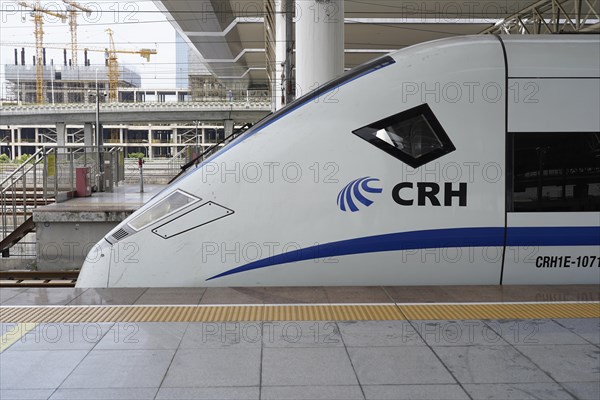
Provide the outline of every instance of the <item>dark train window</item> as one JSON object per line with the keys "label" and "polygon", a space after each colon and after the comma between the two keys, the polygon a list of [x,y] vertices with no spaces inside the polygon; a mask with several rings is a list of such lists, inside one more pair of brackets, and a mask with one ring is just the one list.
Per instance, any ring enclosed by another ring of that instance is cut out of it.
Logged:
{"label": "dark train window", "polygon": [[600,211],[600,133],[570,133],[514,133],[508,138],[512,141],[513,153],[512,198],[513,212],[555,212]]}
{"label": "dark train window", "polygon": [[358,136],[391,155],[399,159],[412,167],[416,168],[455,150],[454,146],[439,122],[427,104],[423,104],[412,109],[394,115],[353,131]]}

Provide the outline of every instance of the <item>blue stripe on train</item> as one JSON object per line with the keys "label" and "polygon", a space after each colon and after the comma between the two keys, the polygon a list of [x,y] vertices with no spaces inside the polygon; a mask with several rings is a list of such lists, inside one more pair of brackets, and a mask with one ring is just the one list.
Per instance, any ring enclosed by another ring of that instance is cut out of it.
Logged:
{"label": "blue stripe on train", "polygon": [[[491,228],[462,228],[429,230],[393,233],[346,240],[318,245],[296,250],[255,261],[227,271],[206,280],[210,280],[242,272],[276,265],[320,258],[378,252],[433,248],[465,247],[504,246],[504,228],[498,227]],[[600,227],[514,227],[507,230],[507,246],[587,246],[600,245]]]}

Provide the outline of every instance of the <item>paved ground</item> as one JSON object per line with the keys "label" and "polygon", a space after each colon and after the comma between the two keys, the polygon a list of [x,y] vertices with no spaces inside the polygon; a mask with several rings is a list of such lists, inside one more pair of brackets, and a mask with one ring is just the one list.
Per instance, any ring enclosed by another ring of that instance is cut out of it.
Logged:
{"label": "paved ground", "polygon": [[[542,320],[381,321],[333,322],[320,321],[157,323],[40,323],[0,354],[0,399],[337,399],[341,400],[364,399],[599,399],[600,395],[600,321],[596,319],[546,319]],[[375,303],[381,290],[389,294],[394,290],[377,288],[301,288],[303,289],[147,289],[98,291],[31,289],[0,290],[2,304],[88,304],[93,303],[134,304],[198,304],[205,300],[209,304],[235,298],[244,301],[253,299],[298,302],[322,296],[331,303],[332,299],[365,301],[369,295]],[[16,324],[1,323],[3,341],[16,334]],[[423,290],[422,300],[428,299]],[[479,291],[479,296],[490,297]]]}
{"label": "paved ground", "polygon": [[[316,322],[299,321],[236,323],[118,323],[40,324],[0,355],[0,399],[9,399],[350,399],[599,399],[600,395],[600,328],[598,320],[582,319],[509,321],[402,321]],[[10,335],[13,324],[2,324],[3,334]]]}

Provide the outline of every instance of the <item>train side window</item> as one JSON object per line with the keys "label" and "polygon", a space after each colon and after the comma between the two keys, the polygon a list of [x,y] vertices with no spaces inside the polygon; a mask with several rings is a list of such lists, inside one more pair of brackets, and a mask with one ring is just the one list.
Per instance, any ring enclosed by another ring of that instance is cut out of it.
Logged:
{"label": "train side window", "polygon": [[396,114],[353,131],[353,133],[391,155],[399,159],[412,167],[416,168],[455,150],[454,146],[441,125],[427,104],[423,104],[409,110]]}
{"label": "train side window", "polygon": [[511,133],[508,140],[512,140],[513,158],[512,189],[512,210],[516,212],[567,212],[600,211],[600,133],[587,132],[573,133],[575,132],[559,133]]}

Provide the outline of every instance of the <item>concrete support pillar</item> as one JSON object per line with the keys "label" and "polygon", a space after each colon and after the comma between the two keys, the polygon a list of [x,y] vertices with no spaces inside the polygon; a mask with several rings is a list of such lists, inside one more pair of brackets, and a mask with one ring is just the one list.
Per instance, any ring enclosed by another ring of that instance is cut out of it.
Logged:
{"label": "concrete support pillar", "polygon": [[65,153],[66,151],[67,150],[63,147],[66,146],[67,140],[67,133],[66,124],[63,122],[57,122],[56,124],[57,146],[59,147],[58,152],[59,153]]}
{"label": "concrete support pillar", "polygon": [[295,0],[281,0],[275,4],[275,35],[276,39],[275,50],[275,75],[272,89],[273,99],[272,103],[273,111],[277,110],[293,100],[293,84],[292,69],[294,26],[294,8]]}
{"label": "concrete support pillar", "polygon": [[284,80],[289,78],[285,76],[285,65],[287,45],[286,38],[286,1],[283,0],[275,3],[275,35],[276,39],[275,50],[275,75],[272,83],[272,93],[273,99],[272,103],[273,111],[280,109],[285,103]]}
{"label": "concrete support pillar", "polygon": [[[22,146],[21,143],[21,128],[17,128],[16,135],[16,141],[19,145],[16,149],[17,154],[13,153],[13,158],[20,157],[21,155]],[[37,127],[36,129],[36,143],[37,141]]]}
{"label": "concrete support pillar", "polygon": [[173,156],[178,152],[178,148],[177,145],[179,141],[178,135],[178,131],[177,126],[173,126],[172,131],[171,137],[172,139],[172,143],[173,145],[170,150],[171,156]]}
{"label": "concrete support pillar", "polygon": [[119,129],[119,143],[124,143],[124,137],[123,126],[120,126]]}
{"label": "concrete support pillar", "polygon": [[16,148],[14,143],[15,143],[17,135],[17,132],[18,128],[14,129],[11,129],[11,152],[10,156],[14,159],[16,157],[15,150]]}
{"label": "concrete support pillar", "polygon": [[234,121],[230,119],[226,119],[228,120],[224,120],[224,133],[225,137],[226,137],[230,136],[233,132],[234,128]]}
{"label": "concrete support pillar", "polygon": [[152,160],[153,159],[152,150],[152,127],[150,124],[148,128],[147,141],[147,147],[148,159]]}
{"label": "concrete support pillar", "polygon": [[[93,133],[92,124],[91,122],[87,122],[85,123],[84,124],[84,146],[93,146]],[[91,148],[87,148],[85,152],[88,152],[92,150]]]}
{"label": "concrete support pillar", "polygon": [[297,0],[295,32],[296,54],[296,97],[303,95],[332,79],[342,74],[344,69],[344,0]]}

